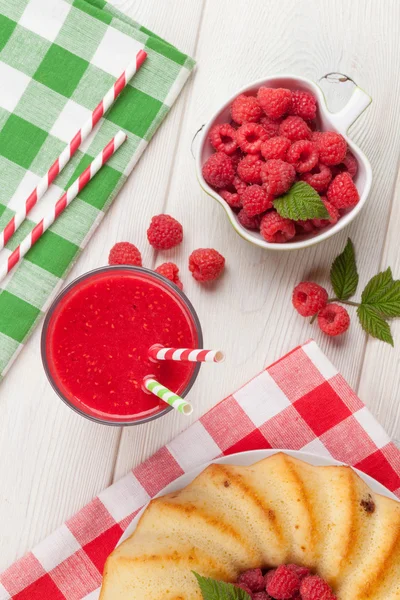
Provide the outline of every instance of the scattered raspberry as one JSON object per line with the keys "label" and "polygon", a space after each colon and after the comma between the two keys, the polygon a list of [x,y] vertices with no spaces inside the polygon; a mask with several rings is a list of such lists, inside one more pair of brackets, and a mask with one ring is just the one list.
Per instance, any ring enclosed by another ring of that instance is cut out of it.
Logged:
{"label": "scattered raspberry", "polygon": [[317,106],[316,105],[316,100],[312,94],[308,92],[300,90],[296,90],[292,92],[291,100],[292,99],[290,114],[298,116],[306,120],[311,120],[315,119]]}
{"label": "scattered raspberry", "polygon": [[202,282],[215,280],[222,274],[225,264],[225,258],[214,249],[210,249],[198,249],[192,252],[189,258],[189,269],[196,280]]}
{"label": "scattered raspberry", "polygon": [[304,317],[312,316],[316,314],[327,305],[328,295],[327,291],[324,288],[313,282],[305,281],[298,284],[294,289],[292,297],[292,303],[297,312]]}
{"label": "scattered raspberry", "polygon": [[234,153],[238,145],[236,139],[236,130],[228,123],[215,125],[211,130],[209,136],[210,142],[214,148],[218,151],[224,152],[225,154],[230,155]]}
{"label": "scattered raspberry", "polygon": [[260,104],[255,96],[247,96],[243,94],[235,99],[232,104],[231,109],[231,115],[233,120],[240,125],[247,122],[257,122],[262,115],[262,110]]}
{"label": "scattered raspberry", "polygon": [[309,568],[294,564],[287,564],[286,567],[292,570],[296,573],[300,580],[309,575],[310,575],[310,570]]}
{"label": "scattered raspberry", "polygon": [[216,152],[209,157],[202,168],[202,174],[207,183],[213,187],[218,188],[223,188],[230,184],[234,178],[235,172],[231,158],[224,153],[220,152]]}
{"label": "scattered raspberry", "polygon": [[183,236],[183,229],[181,224],[177,220],[170,216],[165,214],[161,214],[152,218],[150,225],[147,231],[147,237],[149,242],[155,249],[164,250],[172,248],[182,242]]}
{"label": "scattered raspberry", "polygon": [[244,157],[239,163],[237,169],[237,173],[240,178],[245,182],[251,184],[261,184],[261,168],[265,163],[256,155],[251,155],[251,154]]}
{"label": "scattered raspberry", "polygon": [[268,137],[271,138],[278,135],[279,129],[279,127],[281,120],[275,120],[265,115],[260,118],[259,122],[264,128],[267,132],[268,133]]}
{"label": "scattered raspberry", "polygon": [[311,233],[315,231],[315,227],[312,220],[308,219],[309,220],[300,220],[295,222],[296,230],[299,234],[310,233]]}
{"label": "scattered raspberry", "polygon": [[142,258],[140,252],[136,246],[128,242],[119,242],[114,245],[111,249],[109,254],[108,263],[110,265],[129,265],[142,266]]}
{"label": "scattered raspberry", "polygon": [[291,107],[291,94],[290,90],[282,88],[276,88],[278,89],[264,87],[260,87],[257,94],[257,98],[265,114],[272,119],[278,119],[287,114]]}
{"label": "scattered raspberry", "polygon": [[247,593],[248,593],[250,597],[252,597],[252,593],[250,589],[247,585],[244,584],[234,583],[234,587],[242,589]]}
{"label": "scattered raspberry", "polygon": [[268,194],[262,186],[258,185],[252,185],[248,186],[242,196],[243,207],[248,216],[252,217],[256,215],[264,212],[269,209],[273,207],[273,196]]}
{"label": "scattered raspberry", "polygon": [[304,578],[301,583],[300,588],[300,592],[302,600],[334,600],[334,596],[332,591],[330,587],[323,579],[316,575],[311,575]]}
{"label": "scattered raspberry", "polygon": [[336,336],[342,334],[349,328],[350,322],[350,317],[346,309],[337,304],[329,304],[318,313],[318,325],[323,332],[330,336]]}
{"label": "scattered raspberry", "polygon": [[240,584],[244,584],[249,587],[252,592],[260,592],[265,590],[264,576],[263,575],[261,569],[258,568],[254,569],[250,569],[244,572],[239,576],[238,583]]}
{"label": "scattered raspberry", "polygon": [[183,285],[179,277],[178,272],[179,274],[179,269],[176,264],[171,262],[167,262],[162,264],[155,269],[156,272],[165,277],[174,283],[179,289],[183,290]]}
{"label": "scattered raspberry", "polygon": [[262,218],[260,226],[260,232],[266,241],[272,243],[284,243],[294,237],[295,233],[295,226],[292,220],[283,218],[276,211],[272,211],[265,214]]}
{"label": "scattered raspberry", "polygon": [[339,209],[343,209],[351,207],[357,204],[359,200],[359,193],[351,177],[348,172],[343,172],[335,177],[329,187],[327,193],[327,198],[329,202]]}
{"label": "scattered raspberry", "polygon": [[261,153],[265,160],[275,159],[279,159],[285,161],[287,153],[291,145],[290,140],[282,136],[277,136],[269,139],[263,142],[261,146]]}
{"label": "scattered raspberry", "polygon": [[277,600],[289,600],[293,597],[294,593],[298,591],[300,587],[300,579],[294,571],[286,565],[280,565],[276,570],[274,574],[269,581],[266,589],[267,593]]}
{"label": "scattered raspberry", "polygon": [[252,230],[258,230],[260,229],[261,215],[255,215],[254,217],[250,217],[244,209],[241,209],[237,215],[238,220],[241,225],[246,228]]}
{"label": "scattered raspberry", "polygon": [[322,200],[330,216],[329,219],[313,219],[312,221],[315,227],[322,228],[327,226],[331,224],[336,224],[339,218],[339,210],[333,205],[324,197],[321,197],[321,201]]}
{"label": "scattered raspberry", "polygon": [[302,174],[301,179],[306,182],[314,188],[318,193],[322,193],[326,191],[332,178],[332,173],[330,168],[323,164],[319,163],[308,173]]}
{"label": "scattered raspberry", "polygon": [[275,196],[278,196],[288,191],[294,182],[296,174],[295,170],[293,166],[279,159],[271,159],[261,166],[261,178],[267,192]]}
{"label": "scattered raspberry", "polygon": [[236,135],[237,142],[243,152],[250,154],[258,154],[260,151],[262,142],[267,139],[268,135],[266,131],[261,124],[253,123],[245,123],[238,129]]}
{"label": "scattered raspberry", "polygon": [[330,131],[331,132],[322,132],[320,136],[318,136],[316,142],[319,153],[319,159],[321,163],[330,166],[339,164],[345,159],[347,148],[347,143],[343,136],[339,133]]}
{"label": "scattered raspberry", "polygon": [[232,184],[223,189],[219,191],[220,196],[233,208],[242,208],[242,201],[241,197],[247,187],[246,183],[241,180],[239,176],[235,176],[233,180]]}
{"label": "scattered raspberry", "polygon": [[309,140],[301,140],[294,142],[288,150],[287,155],[287,161],[293,165],[298,173],[303,173],[308,172],[315,167],[318,162],[318,152],[315,144]]}
{"label": "scattered raspberry", "polygon": [[279,135],[286,137],[292,141],[297,141],[305,139],[311,139],[312,134],[311,130],[305,121],[301,117],[297,116],[290,116],[285,119],[281,122],[279,129]]}

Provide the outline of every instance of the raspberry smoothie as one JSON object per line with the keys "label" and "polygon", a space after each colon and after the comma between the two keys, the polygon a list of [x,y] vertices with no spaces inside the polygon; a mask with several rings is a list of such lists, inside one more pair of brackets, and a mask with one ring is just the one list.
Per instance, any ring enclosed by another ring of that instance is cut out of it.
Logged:
{"label": "raspberry smoothie", "polygon": [[99,420],[117,423],[133,422],[153,417],[165,409],[165,404],[154,396],[144,392],[141,386],[143,377],[150,374],[171,390],[179,394],[185,391],[198,369],[197,365],[192,363],[164,361],[155,364],[148,360],[148,349],[155,343],[171,347],[197,348],[201,342],[201,331],[195,314],[185,298],[161,277],[144,269],[121,267],[114,267],[93,272],[77,281],[62,294],[47,318],[43,334],[43,357],[49,379],[56,390],[70,405],[86,415]]}

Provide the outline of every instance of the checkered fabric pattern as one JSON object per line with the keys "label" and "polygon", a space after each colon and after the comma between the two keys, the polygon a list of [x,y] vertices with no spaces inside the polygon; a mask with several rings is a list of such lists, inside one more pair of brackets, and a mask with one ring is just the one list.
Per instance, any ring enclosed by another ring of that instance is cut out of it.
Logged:
{"label": "checkered fabric pattern", "polygon": [[333,458],[354,466],[375,478],[400,497],[400,452],[343,378],[320,350],[315,342],[311,341],[295,349],[219,404],[149,459],[102,493],[32,551],[0,576],[0,600],[82,600],[97,600],[105,560],[142,506],[174,479],[200,465],[223,455],[257,449],[282,448],[304,451]]}
{"label": "checkered fabric pattern", "polygon": [[117,78],[143,47],[149,56],[143,66],[57,179],[1,253],[0,259],[5,260],[20,242],[120,128],[128,134],[128,140],[125,144],[32,249],[21,263],[0,285],[0,379],[2,378],[61,285],[68,271],[84,247],[182,88],[194,65],[193,60],[101,0],[0,0],[0,231],[4,228],[17,209],[21,207],[30,193]]}

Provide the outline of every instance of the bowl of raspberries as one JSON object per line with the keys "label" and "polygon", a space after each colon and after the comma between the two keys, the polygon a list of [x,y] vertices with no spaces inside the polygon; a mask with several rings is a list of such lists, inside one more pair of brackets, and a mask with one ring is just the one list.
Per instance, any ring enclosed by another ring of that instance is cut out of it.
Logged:
{"label": "bowl of raspberries", "polygon": [[227,101],[214,115],[202,131],[196,162],[197,173],[201,188],[221,204],[235,230],[245,239],[261,247],[276,250],[293,250],[308,247],[329,238],[351,222],[364,205],[371,187],[372,174],[369,162],[363,153],[347,136],[348,128],[371,102],[371,98],[357,86],[346,106],[337,113],[329,113],[321,88],[310,80],[294,76],[273,76],[249,85]]}

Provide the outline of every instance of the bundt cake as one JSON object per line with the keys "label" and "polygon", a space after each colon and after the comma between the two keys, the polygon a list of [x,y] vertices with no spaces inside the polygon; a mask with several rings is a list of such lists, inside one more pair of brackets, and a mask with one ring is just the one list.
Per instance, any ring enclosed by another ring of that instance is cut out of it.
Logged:
{"label": "bundt cake", "polygon": [[247,467],[212,464],[182,490],[154,499],[143,514],[134,533],[111,554],[105,566],[101,600],[200,600],[202,596],[197,582],[192,572],[233,583],[244,570],[259,567],[264,569],[288,563],[306,566],[326,580],[339,600],[400,600],[400,502],[374,493],[349,466],[314,466],[282,453],[278,453]]}

